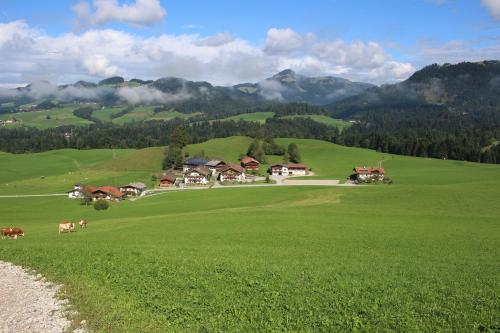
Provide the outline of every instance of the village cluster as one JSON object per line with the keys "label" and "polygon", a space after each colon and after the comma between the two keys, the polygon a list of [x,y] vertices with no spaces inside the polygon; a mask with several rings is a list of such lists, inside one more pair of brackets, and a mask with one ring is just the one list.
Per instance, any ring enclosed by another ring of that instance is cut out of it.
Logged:
{"label": "village cluster", "polygon": [[[208,185],[212,180],[216,180],[222,183],[242,183],[251,182],[256,179],[255,175],[261,167],[261,163],[250,156],[246,156],[241,159],[240,164],[223,161],[219,159],[209,159],[198,157],[189,158],[183,162],[182,168],[179,172],[163,174],[159,179],[158,187],[163,188],[202,185]],[[147,194],[147,187],[144,183],[138,182],[134,182],[129,184],[117,187],[111,186],[75,185],[73,189],[68,192],[68,198],[78,199],[87,198],[91,201],[103,200],[112,201],[119,201],[127,197],[138,197]],[[384,168],[380,167],[355,167],[351,175],[348,179],[348,183],[363,183],[383,181],[385,176]],[[307,165],[298,163],[280,163],[271,165],[267,171],[269,176],[276,177],[303,176],[307,175],[309,171]]]}
{"label": "village cluster", "polygon": [[[196,157],[185,160],[182,166],[182,170],[179,174],[171,173],[163,175],[159,180],[158,187],[163,188],[179,186],[206,185],[212,180],[217,180],[222,183],[243,183],[255,178],[249,173],[255,174],[261,168],[261,163],[250,156],[246,156],[241,159],[241,164],[227,163],[221,160],[210,160],[203,158]],[[68,197],[76,199],[86,197],[94,201],[102,199],[110,201],[118,201],[129,196],[143,196],[146,192],[147,188],[144,183],[137,182],[117,187],[111,186],[105,186],[99,187],[91,185],[83,185],[79,184],[75,185],[73,189],[68,192]],[[275,164],[270,166],[268,171],[271,176],[303,176],[308,174],[308,168],[305,164],[289,163],[287,164]]]}

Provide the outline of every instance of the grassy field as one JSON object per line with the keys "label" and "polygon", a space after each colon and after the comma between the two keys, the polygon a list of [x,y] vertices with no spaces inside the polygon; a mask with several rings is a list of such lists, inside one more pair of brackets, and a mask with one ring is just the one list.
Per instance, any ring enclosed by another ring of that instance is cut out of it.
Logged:
{"label": "grassy field", "polygon": [[241,114],[225,118],[222,120],[232,120],[236,121],[240,120],[257,122],[261,123],[265,123],[267,119],[274,116],[274,112],[256,112],[252,113],[249,113]]}
{"label": "grassy field", "polygon": [[187,119],[191,117],[199,114],[200,113],[184,114],[173,110],[154,113],[154,106],[140,106],[135,108],[130,112],[124,115],[113,120],[114,123],[119,124],[123,124],[129,122],[135,121],[154,120],[171,120],[175,118]]}
{"label": "grassy field", "polygon": [[9,128],[13,127],[26,126],[42,129],[67,125],[82,125],[91,124],[92,122],[78,117],[73,114],[74,107],[65,107],[63,108],[56,108],[44,111],[23,112],[8,114],[1,114],[0,119],[5,120],[14,118],[18,119],[18,123],[8,126]]}
{"label": "grassy field", "polygon": [[[328,125],[337,127],[342,130],[352,125],[351,123],[341,120],[322,115],[293,115],[289,116],[279,117],[283,119],[308,118],[314,120],[314,121]],[[251,113],[241,114],[225,118],[222,120],[232,120],[236,121],[240,120],[257,122],[261,123],[265,123],[267,119],[274,116],[274,112],[255,112]]]}
{"label": "grassy field", "polygon": [[[320,177],[344,179],[355,164],[372,164],[382,160],[394,184],[350,188],[303,187],[229,188],[164,193],[139,200],[113,204],[109,210],[99,212],[62,197],[38,198],[0,198],[0,224],[21,226],[26,232],[26,238],[0,242],[0,259],[36,269],[52,280],[64,284],[66,294],[95,332],[258,332],[273,331],[302,332],[375,331],[420,332],[452,331],[456,332],[495,331],[500,327],[500,269],[500,166],[393,156],[362,149],[348,148],[313,140],[279,139],[280,143],[297,142],[304,159]],[[76,170],[75,159],[84,174],[111,172],[126,177],[158,168],[161,161],[161,147],[143,150],[60,151],[29,155],[0,154],[0,163],[12,166],[0,169],[0,183],[38,179],[40,174],[57,177]],[[189,146],[188,152],[203,150],[208,154],[234,160],[249,143],[249,138],[235,137]],[[61,219],[89,219],[89,230],[58,236],[57,224]],[[17,167],[22,171],[18,176],[14,171]]]}
{"label": "grassy field", "polygon": [[289,116],[281,117],[286,119],[303,118],[308,118],[320,123],[326,124],[326,125],[338,127],[341,131],[348,127],[349,127],[353,124],[351,123],[340,119],[336,119],[323,115],[291,115],[293,116]]}

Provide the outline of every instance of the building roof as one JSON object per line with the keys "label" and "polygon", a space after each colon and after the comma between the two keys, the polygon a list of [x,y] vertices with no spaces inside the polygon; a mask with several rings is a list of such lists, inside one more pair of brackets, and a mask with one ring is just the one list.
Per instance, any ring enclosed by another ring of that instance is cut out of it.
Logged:
{"label": "building roof", "polygon": [[121,192],[120,192],[118,188],[111,186],[102,186],[92,193],[100,191],[118,198],[122,197],[124,194]]}
{"label": "building roof", "polygon": [[194,157],[189,159],[188,159],[183,162],[184,165],[189,165],[200,166],[204,165],[208,162],[209,162],[208,160],[204,158]]}
{"label": "building roof", "polygon": [[260,165],[260,162],[249,156],[246,156],[241,159],[241,163],[246,164],[253,162],[259,163]]}
{"label": "building roof", "polygon": [[121,187],[121,188],[130,187],[135,188],[141,190],[145,190],[147,187],[144,183],[140,182],[135,182],[122,186]]}
{"label": "building roof", "polygon": [[384,168],[380,167],[356,167],[352,170],[356,173],[359,174],[359,173],[366,174],[370,174],[374,173],[385,174],[385,172]]}
{"label": "building roof", "polygon": [[307,169],[307,165],[299,163],[290,163],[286,166],[290,169]]}
{"label": "building roof", "polygon": [[307,165],[303,164],[295,163],[290,163],[288,164],[274,164],[269,167],[272,168],[281,167],[286,167],[289,169],[307,169]]}
{"label": "building roof", "polygon": [[211,160],[209,161],[204,165],[210,167],[215,167],[221,164],[225,164],[225,162],[221,160]]}
{"label": "building roof", "polygon": [[244,173],[245,169],[242,167],[238,165],[231,163],[230,163],[220,171],[223,173],[229,170],[233,170],[238,172],[240,173]]}
{"label": "building roof", "polygon": [[209,167],[203,166],[199,166],[191,170],[186,172],[185,174],[189,174],[191,172],[195,171],[204,176],[207,176],[211,174],[211,171],[207,168]]}
{"label": "building roof", "polygon": [[98,191],[98,187],[93,185],[87,185],[83,186],[83,192],[90,193],[92,193],[96,191],[97,189]]}
{"label": "building roof", "polygon": [[177,177],[176,176],[172,174],[167,174],[169,175],[165,175],[159,180],[162,181],[168,181],[174,183],[175,183]]}

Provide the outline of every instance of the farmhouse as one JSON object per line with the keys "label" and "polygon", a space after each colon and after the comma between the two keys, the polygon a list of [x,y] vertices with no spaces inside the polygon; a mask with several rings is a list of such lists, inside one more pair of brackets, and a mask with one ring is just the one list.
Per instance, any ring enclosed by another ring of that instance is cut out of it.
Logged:
{"label": "farmhouse", "polygon": [[385,176],[385,172],[384,168],[380,167],[367,167],[363,166],[365,167],[356,167],[353,169],[353,173],[350,178],[359,182],[374,181],[381,181],[383,180]]}
{"label": "farmhouse", "polygon": [[140,182],[134,182],[136,183],[132,183],[119,187],[120,193],[121,191],[124,195],[135,196],[139,196],[144,195],[147,188],[145,184]]}
{"label": "farmhouse", "polygon": [[67,192],[68,196],[68,198],[72,199],[83,198],[84,196],[83,188],[82,185],[78,184],[75,184],[73,189]]}
{"label": "farmhouse", "polygon": [[186,170],[184,173],[183,179],[185,184],[207,184],[211,173],[207,166],[199,166],[198,167],[191,169]]}
{"label": "farmhouse", "polygon": [[195,157],[185,160],[183,163],[183,173],[187,172],[187,171],[198,167],[205,166],[209,161],[204,158]]}
{"label": "farmhouse", "polygon": [[245,170],[259,170],[260,164],[260,162],[249,156],[246,156],[241,159],[241,166],[245,168]]}
{"label": "farmhouse", "polygon": [[238,165],[230,163],[224,168],[220,171],[219,180],[222,182],[228,181],[237,182],[241,182],[245,180],[245,169],[242,167]]}
{"label": "farmhouse", "polygon": [[269,171],[270,174],[276,176],[293,176],[306,175],[307,173],[307,166],[303,164],[300,164],[291,163],[287,164],[275,164],[270,166]]}
{"label": "farmhouse", "polygon": [[112,200],[121,200],[124,195],[118,188],[110,186],[97,187],[92,185],[88,185],[84,186],[77,183],[72,190],[67,192],[68,194],[68,198],[76,199],[80,198],[89,197],[94,201],[99,199]]}
{"label": "farmhouse", "polygon": [[226,163],[224,161],[220,160],[210,160],[204,165],[209,168],[213,175],[214,174],[217,172],[219,172],[226,167]]}
{"label": "farmhouse", "polygon": [[172,174],[169,174],[164,176],[160,179],[160,183],[159,186],[162,187],[170,187],[175,186],[176,180],[177,180],[176,176]]}
{"label": "farmhouse", "polygon": [[106,199],[104,200],[114,201],[118,201],[122,199],[123,199],[124,194],[117,188],[112,186],[104,186],[99,188],[91,193],[93,200]]}

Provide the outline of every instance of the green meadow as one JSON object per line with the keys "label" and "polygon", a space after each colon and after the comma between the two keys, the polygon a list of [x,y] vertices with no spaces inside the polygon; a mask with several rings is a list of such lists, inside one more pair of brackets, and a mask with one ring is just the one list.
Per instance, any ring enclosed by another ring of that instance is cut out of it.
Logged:
{"label": "green meadow", "polygon": [[240,120],[257,122],[261,123],[265,123],[267,119],[272,117],[274,116],[274,112],[254,112],[252,113],[246,113],[228,117],[223,119],[224,120],[231,120],[236,121]]}
{"label": "green meadow", "polygon": [[41,129],[70,125],[87,125],[93,123],[89,121],[78,117],[73,114],[74,107],[67,107],[57,108],[41,111],[21,112],[9,114],[1,114],[0,119],[5,120],[14,118],[18,119],[18,123],[8,126],[9,128],[22,126],[35,127]]}
{"label": "green meadow", "polygon": [[[23,239],[0,241],[0,259],[35,269],[52,281],[64,284],[64,292],[94,332],[366,332],[381,331],[404,332],[494,332],[499,330],[500,322],[500,166],[387,155],[364,149],[349,148],[315,140],[279,139],[279,143],[297,142],[305,163],[311,167],[317,178],[345,179],[354,165],[382,164],[394,184],[351,187],[267,187],[223,188],[162,193],[136,200],[112,204],[108,211],[96,211],[64,197],[0,198],[0,226],[20,226],[27,233]],[[25,155],[0,154],[0,194],[9,194],[7,186],[18,185],[16,193],[52,193],[68,186],[62,181],[75,173],[94,182],[145,181],[161,167],[162,147],[139,150],[67,150]],[[233,137],[187,146],[190,155],[202,150],[208,155],[234,161],[248,146],[250,138]],[[58,236],[57,225],[62,219],[82,219],[89,220],[89,229]]]}
{"label": "green meadow", "polygon": [[338,127],[340,131],[344,130],[345,128],[349,127],[353,124],[352,123],[339,119],[335,119],[328,116],[322,115],[290,115],[292,116],[287,116],[281,117],[285,119],[305,118],[310,119],[323,124],[330,126]]}

